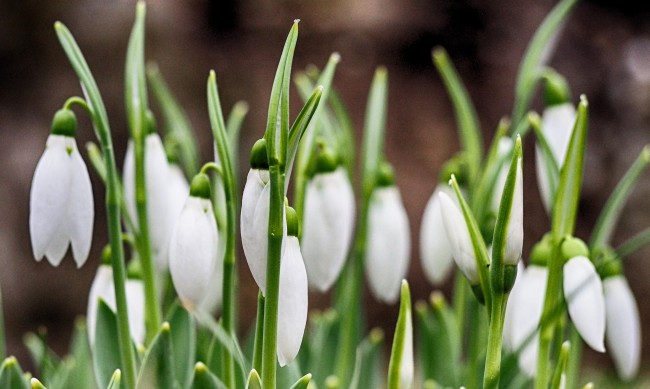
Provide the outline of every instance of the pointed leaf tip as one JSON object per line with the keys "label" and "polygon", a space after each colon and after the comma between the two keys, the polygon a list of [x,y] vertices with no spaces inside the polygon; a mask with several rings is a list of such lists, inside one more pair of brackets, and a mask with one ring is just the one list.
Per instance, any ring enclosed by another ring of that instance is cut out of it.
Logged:
{"label": "pointed leaf tip", "polygon": [[330,56],[330,60],[336,63],[339,63],[341,59],[341,57],[340,53],[336,52],[333,52]]}

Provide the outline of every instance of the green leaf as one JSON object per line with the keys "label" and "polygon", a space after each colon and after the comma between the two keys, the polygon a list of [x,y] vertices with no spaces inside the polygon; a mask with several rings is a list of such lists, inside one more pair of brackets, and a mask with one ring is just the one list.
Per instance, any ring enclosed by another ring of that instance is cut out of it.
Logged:
{"label": "green leaf", "polygon": [[561,346],[559,358],[556,367],[551,383],[551,389],[559,389],[563,387],[562,382],[562,377],[566,372],[571,346],[569,341],[565,341]]}
{"label": "green leaf", "polygon": [[562,237],[572,234],[574,230],[582,180],[584,164],[588,119],[588,105],[586,97],[582,96],[578,107],[576,121],[570,141],[564,163],[561,170],[557,193],[554,200],[552,224],[552,231],[555,242],[559,242]]}
{"label": "green leaf", "polygon": [[[240,131],[244,120],[248,112],[249,108],[247,103],[243,101],[239,101],[232,107],[226,123],[226,131],[228,135],[231,160],[233,167],[233,172],[239,172],[239,168],[238,164],[239,158],[239,147]],[[236,187],[240,187],[237,179],[239,175],[235,174],[234,178]]]}
{"label": "green leaf", "polygon": [[296,358],[292,363],[283,367],[277,366],[276,387],[279,388],[286,388],[290,387],[298,380],[299,380],[302,374],[300,367],[299,362]]}
{"label": "green leaf", "polygon": [[590,249],[596,249],[608,244],[610,240],[615,226],[621,214],[623,208],[625,204],[641,175],[650,162],[650,146],[645,146],[638,157],[619,182],[607,201],[597,220],[596,225],[592,233],[589,245]]}
{"label": "green leaf", "polygon": [[215,375],[210,372],[206,365],[201,362],[197,362],[194,369],[194,373],[191,385],[190,386],[191,389],[228,389],[224,383],[220,380]]}
{"label": "green leaf", "polygon": [[28,389],[29,387],[28,381],[25,379],[24,374],[16,358],[12,356],[5,358],[0,369],[0,388],[7,389]]}
{"label": "green leaf", "polygon": [[626,241],[618,247],[616,249],[616,254],[622,258],[624,258],[630,255],[645,246],[650,244],[650,227],[645,229]]}
{"label": "green leaf", "polygon": [[453,310],[447,303],[443,295],[439,292],[434,292],[430,298],[430,304],[433,309],[433,315],[425,317],[426,323],[423,330],[431,331],[431,339],[433,343],[428,346],[433,347],[432,354],[433,359],[425,362],[429,364],[434,373],[431,377],[441,384],[447,386],[457,387],[460,381],[462,364],[461,365],[462,340]]}
{"label": "green leaf", "polygon": [[104,388],[108,387],[114,372],[121,367],[121,360],[120,356],[119,345],[117,341],[118,337],[117,319],[115,314],[101,297],[98,302],[95,336],[95,343],[92,349],[95,375],[99,388]]}
{"label": "green leaf", "polygon": [[299,20],[295,20],[285,43],[278,67],[275,76],[271,93],[265,136],[267,143],[268,157],[270,166],[277,165],[283,170],[286,162],[286,151],[289,128],[289,97],[290,75],[294,52],[298,34],[298,24]]}
{"label": "green leaf", "polygon": [[164,79],[156,63],[149,63],[146,69],[147,77],[154,97],[160,107],[165,123],[164,127],[166,135],[171,137],[178,147],[178,157],[181,164],[186,175],[190,177],[198,173],[199,165],[197,142],[190,122],[186,113],[174,96]]}
{"label": "green leaf", "polygon": [[164,389],[175,389],[175,378],[174,353],[172,341],[171,328],[169,322],[164,322],[148,349],[143,360],[138,376],[136,384],[137,389],[157,388]]}
{"label": "green leaf", "polygon": [[31,378],[30,383],[32,389],[47,389],[39,380],[35,378]]}
{"label": "green leaf", "polygon": [[348,389],[358,389],[378,387],[379,384],[377,375],[380,358],[381,347],[384,337],[383,330],[376,328],[370,331],[369,335],[364,338],[357,348],[356,355],[355,366],[350,385]]}
{"label": "green leaf", "polygon": [[338,133],[339,152],[343,163],[348,169],[348,173],[351,177],[354,176],[356,145],[355,134],[356,132],[348,111],[343,101],[340,96],[334,88],[330,91],[329,100],[330,104],[340,130]]}
{"label": "green leaf", "polygon": [[66,381],[71,384],[74,383],[80,387],[87,388],[95,388],[96,384],[93,372],[92,358],[85,321],[82,317],[75,321],[75,328],[72,339],[70,350],[73,361],[70,373]]}
{"label": "green leaf", "polygon": [[194,361],[194,357],[196,352],[196,330],[193,323],[191,315],[176,301],[172,306],[167,316],[167,320],[171,329],[171,338],[175,371],[175,376],[182,388],[186,388],[189,384],[191,379],[191,373]]}
{"label": "green leaf", "polygon": [[544,167],[543,171],[547,173],[547,180],[549,184],[549,191],[553,197],[556,193],[560,174],[560,168],[557,161],[545,136],[541,129],[541,122],[539,116],[532,112],[528,117],[528,121],[533,129],[535,134],[539,149],[541,150],[542,156],[544,163]]}
{"label": "green leaf", "polygon": [[388,74],[386,68],[380,67],[376,69],[370,90],[365,117],[363,149],[362,176],[362,191],[363,195],[362,208],[368,202],[375,186],[379,167],[383,159],[384,136],[386,123],[387,109],[388,81]]}
{"label": "green leaf", "polygon": [[252,369],[249,374],[248,379],[246,385],[246,389],[262,389],[263,385],[262,387],[261,379],[259,375],[255,369]]}
{"label": "green leaf", "polygon": [[413,333],[412,324],[411,301],[409,286],[407,281],[403,279],[401,289],[400,307],[390,358],[388,372],[388,389],[407,389],[407,387],[402,386],[404,377],[405,369],[407,377],[410,369],[410,381],[412,384],[413,376]]}
{"label": "green leaf", "polygon": [[461,145],[468,163],[470,188],[474,183],[478,176],[483,152],[483,146],[480,125],[474,106],[459,76],[449,58],[444,48],[438,47],[433,50],[432,55],[433,61],[441,76],[452,101],[459,129],[459,134]]}
{"label": "green leaf", "polygon": [[45,329],[43,328],[39,330],[40,336],[33,333],[27,333],[24,337],[24,343],[28,350],[32,359],[40,374],[41,379],[50,386],[52,380],[56,373],[60,365],[59,357],[48,347],[45,341],[46,336]]}
{"label": "green leaf", "polygon": [[140,139],[144,139],[147,129],[147,125],[146,112],[148,108],[148,102],[145,71],[144,68],[144,44],[146,4],[142,1],[137,3],[136,12],[136,17],[129,40],[126,57],[125,74],[125,97],[127,117],[132,137],[136,142]]}
{"label": "green leaf", "polygon": [[512,121],[514,125],[515,134],[519,133],[523,137],[526,133],[520,129],[520,122],[524,122],[524,117],[534,93],[537,82],[541,79],[544,62],[550,54],[549,49],[554,39],[558,36],[561,26],[578,0],[561,0],[550,12],[538,28],[530,42],[521,62],[517,78],[515,92],[515,98],[512,117]]}
{"label": "green leaf", "polygon": [[116,369],[114,373],[112,375],[109,383],[108,384],[107,389],[118,389],[120,388],[121,380],[121,373],[120,369]]}
{"label": "green leaf", "polygon": [[332,373],[332,368],[336,362],[339,323],[339,316],[335,310],[328,310],[322,313],[316,312],[311,312],[309,318],[310,325],[309,336],[304,343],[305,353],[301,350],[300,356],[307,354],[303,364],[305,370],[313,373],[314,383],[321,387],[327,376]]}
{"label": "green leaf", "polygon": [[307,389],[308,386],[311,381],[312,375],[310,374],[306,374],[293,384],[290,388],[291,389]]}

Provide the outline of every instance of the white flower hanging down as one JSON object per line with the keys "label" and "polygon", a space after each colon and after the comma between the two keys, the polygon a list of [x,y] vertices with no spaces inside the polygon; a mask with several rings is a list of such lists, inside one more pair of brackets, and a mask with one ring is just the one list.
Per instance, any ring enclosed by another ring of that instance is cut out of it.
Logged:
{"label": "white flower hanging down", "polygon": [[189,192],[189,183],[179,165],[171,163],[173,164],[169,164],[168,176],[169,188],[169,210],[171,219],[173,222],[171,227],[175,226],[177,220],[181,213]]}
{"label": "white flower hanging down", "polygon": [[504,255],[503,260],[505,265],[516,266],[520,261],[522,254],[524,236],[523,225],[523,181],[522,160],[520,157],[517,162],[515,184],[510,213],[509,221],[507,226]]}
{"label": "white flower hanging down", "polygon": [[[562,104],[549,106],[544,111],[542,119],[542,131],[552,153],[560,169],[564,162],[569,143],[576,117],[576,110],[572,103],[568,102]],[[550,185],[548,174],[541,149],[537,145],[536,150],[536,169],[538,185],[542,201],[547,213],[550,214],[551,204],[553,200]]]}
{"label": "white flower hanging down", "polygon": [[450,242],[445,231],[444,223],[441,211],[441,201],[439,197],[439,192],[444,192],[449,196],[454,196],[451,188],[447,185],[443,184],[439,184],[428,201],[423,214],[420,232],[420,255],[425,276],[430,283],[434,285],[439,285],[446,279],[452,268],[453,263],[453,259]]}
{"label": "white flower hanging down", "polygon": [[600,352],[605,352],[604,340],[605,330],[605,304],[602,283],[599,276],[590,260],[583,256],[577,256],[570,259],[564,266],[563,290],[568,306],[568,311],[572,321],[583,339],[593,350]]}
{"label": "white flower hanging down", "polygon": [[305,263],[310,287],[322,292],[327,291],[337,279],[345,263],[350,247],[353,235],[355,211],[355,201],[353,189],[344,167],[338,167],[335,171],[318,173],[308,182],[305,192],[304,214],[302,232],[301,249]]}
{"label": "white flower hanging down", "polygon": [[408,270],[410,251],[410,233],[408,219],[398,188],[394,185],[377,187],[373,192],[369,201],[366,254],[364,265],[371,292],[379,300],[391,304],[397,301],[401,286],[401,280],[405,278]]}
{"label": "white flower hanging down", "polygon": [[514,284],[510,292],[510,300],[506,307],[503,327],[502,340],[503,348],[510,352],[515,352],[516,349],[512,334],[514,323],[514,306],[513,301],[520,292],[519,290],[522,286],[521,280],[525,270],[523,262],[519,260],[517,267],[518,267],[517,274],[518,275],[515,279]]}
{"label": "white flower hanging down", "polygon": [[502,164],[494,185],[494,189],[491,201],[490,209],[493,211],[495,215],[498,213],[503,191],[510,166],[508,156],[510,156],[515,144],[511,138],[507,136],[503,136],[499,140],[497,151],[497,158],[504,161]]}
{"label": "white flower hanging down", "polygon": [[641,325],[639,311],[633,294],[624,276],[616,275],[606,278],[603,282],[603,288],[605,297],[606,315],[606,337],[607,347],[612,356],[617,371],[620,378],[626,381],[632,380],[637,374],[639,368],[641,356]]}
{"label": "white flower hanging down", "polygon": [[202,173],[195,176],[190,189],[190,195],[187,199],[172,235],[169,247],[169,268],[174,286],[185,307],[192,309],[200,305],[206,297],[211,283],[217,282],[221,284],[220,280],[215,278],[215,267],[219,268],[223,266],[223,258],[218,258],[218,245],[220,244],[212,205],[210,197],[210,185],[208,176]]}
{"label": "white flower hanging down", "polygon": [[[178,215],[174,213],[177,209],[172,206],[169,192],[174,190],[171,186],[169,166],[161,137],[156,133],[151,133],[145,136],[145,158],[144,163],[146,196],[147,200],[147,217],[151,246],[156,269],[162,272],[168,268],[168,257],[167,257],[169,241],[175,220]],[[135,193],[135,161],[133,141],[129,141],[125,157],[123,177],[123,186],[126,208],[137,229],[138,223]]]}
{"label": "white flower hanging down", "polygon": [[87,169],[79,153],[74,136],[76,129],[76,119],[71,110],[61,110],[54,116],[52,134],[47,138],[46,148],[37,165],[33,178],[30,196],[30,213],[29,224],[33,253],[36,260],[40,261],[44,255],[53,266],[58,266],[70,245],[77,267],[81,267],[87,259],[91,245],[94,215],[94,204],[91,185]]}

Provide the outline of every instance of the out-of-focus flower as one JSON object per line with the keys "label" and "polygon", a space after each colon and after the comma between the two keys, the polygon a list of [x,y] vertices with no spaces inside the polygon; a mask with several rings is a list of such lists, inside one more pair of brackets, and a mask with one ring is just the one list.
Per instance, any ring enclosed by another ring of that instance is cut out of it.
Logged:
{"label": "out-of-focus flower", "polygon": [[466,222],[461,211],[452,199],[444,192],[439,193],[441,211],[447,237],[451,245],[451,249],[454,260],[471,285],[479,285],[479,276],[473,247]]}
{"label": "out-of-focus flower", "polygon": [[315,174],[306,186],[301,245],[310,287],[322,292],[327,291],[337,279],[343,267],[349,251],[353,235],[355,211],[355,201],[352,186],[344,167],[339,167],[334,171]]}
{"label": "out-of-focus flower", "polygon": [[91,245],[94,219],[94,204],[91,185],[87,169],[79,153],[74,136],[76,129],[76,119],[72,111],[63,108],[54,116],[51,135],[47,139],[46,148],[35,169],[30,196],[30,215],[29,224],[33,253],[36,260],[40,261],[44,255],[53,266],[58,266],[70,245],[77,267],[81,267],[87,259]]}
{"label": "out-of-focus flower", "polygon": [[441,201],[439,197],[439,192],[444,192],[449,196],[453,195],[451,188],[443,184],[439,184],[430,198],[424,210],[420,232],[420,255],[424,274],[429,282],[434,285],[438,285],[446,279],[453,265],[453,258],[449,240],[447,236],[441,211]]}
{"label": "out-of-focus flower", "polygon": [[401,280],[405,278],[408,270],[410,251],[410,235],[408,219],[398,188],[394,185],[376,187],[369,200],[366,255],[364,263],[370,290],[378,300],[388,303],[396,303],[400,290]]}

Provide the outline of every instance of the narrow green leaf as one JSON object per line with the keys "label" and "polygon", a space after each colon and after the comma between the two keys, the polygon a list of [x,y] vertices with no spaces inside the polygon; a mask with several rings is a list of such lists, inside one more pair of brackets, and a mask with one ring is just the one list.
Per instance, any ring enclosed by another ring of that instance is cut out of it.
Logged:
{"label": "narrow green leaf", "polygon": [[194,373],[190,389],[228,389],[226,385],[213,374],[209,371],[206,365],[201,362],[197,362],[194,369]]}
{"label": "narrow green leaf", "polygon": [[291,389],[307,389],[311,381],[312,376],[311,374],[307,374],[302,377],[294,384],[289,388]]}
{"label": "narrow green leaf", "polygon": [[441,384],[447,386],[457,387],[460,381],[462,364],[461,363],[462,347],[463,343],[456,320],[454,312],[447,303],[443,295],[439,292],[434,292],[430,297],[430,304],[433,309],[433,323],[435,331],[432,335],[434,359],[428,362],[434,370],[435,374],[432,378]]}
{"label": "narrow green leaf", "polygon": [[640,249],[650,244],[650,227],[645,229],[626,241],[618,247],[616,249],[616,254],[622,258],[624,258],[630,255]]}
{"label": "narrow green leaf", "polygon": [[146,6],[143,0],[137,3],[136,12],[136,17],[129,40],[127,51],[125,69],[125,99],[127,116],[132,138],[137,140],[143,139],[146,134],[147,127],[146,120],[146,112],[148,108],[148,102],[144,64],[144,44],[145,24]]}
{"label": "narrow green leaf", "polygon": [[262,389],[263,385],[262,387],[261,379],[259,375],[255,369],[252,369],[249,374],[248,379],[246,385],[246,389]]}
{"label": "narrow green leaf", "polygon": [[413,335],[410,291],[407,281],[403,279],[401,289],[400,307],[397,324],[394,336],[388,371],[388,389],[406,389],[411,387],[413,380],[414,369],[413,352]]}
{"label": "narrow green leaf", "polygon": [[547,179],[549,186],[549,190],[552,196],[556,195],[560,172],[560,167],[556,160],[549,144],[544,134],[541,129],[541,121],[538,115],[532,112],[528,117],[528,121],[533,129],[544,163],[544,170],[547,175]]}
{"label": "narrow green leaf", "polygon": [[32,389],[47,389],[39,380],[35,378],[31,378],[30,383]]}
{"label": "narrow green leaf", "polygon": [[171,91],[164,79],[156,63],[149,63],[146,69],[148,81],[154,96],[161,110],[165,123],[164,129],[167,136],[171,136],[178,147],[178,152],[179,160],[186,175],[190,178],[199,171],[199,163],[197,143],[192,126],[186,113]]}
{"label": "narrow green leaf", "polygon": [[380,67],[376,69],[369,94],[365,117],[363,149],[362,178],[363,205],[368,202],[376,183],[376,178],[380,164],[383,159],[384,136],[386,123],[387,111],[388,79],[388,73],[385,67]]}
{"label": "narrow green leaf", "polygon": [[564,163],[561,170],[557,193],[554,200],[552,224],[552,231],[555,242],[559,242],[562,237],[573,234],[578,205],[584,167],[584,163],[588,120],[588,103],[586,97],[581,96],[581,100],[578,106],[576,122],[571,137]]}
{"label": "narrow green leaf", "polygon": [[[311,312],[309,317],[310,329],[307,333],[311,336],[303,343],[306,347],[307,355],[304,362],[305,371],[312,372],[314,379],[314,383],[321,387],[328,375],[332,373],[332,367],[336,363],[339,317],[336,311],[332,310],[328,310],[322,313]],[[303,354],[302,351],[299,355]]]}
{"label": "narrow green leaf", "polygon": [[92,349],[95,377],[100,388],[104,388],[108,387],[114,372],[121,367],[121,360],[120,356],[119,345],[116,341],[118,337],[117,319],[115,314],[101,297],[98,302],[95,336],[95,343]]}
{"label": "narrow green leaf", "polygon": [[[557,37],[561,29],[561,26],[578,0],[563,0],[557,3],[538,28],[530,42],[521,62],[517,78],[515,92],[515,98],[513,110],[512,119],[515,128],[519,129],[520,122],[523,121],[536,87],[537,83],[541,78],[543,65],[550,55],[549,48]],[[519,133],[522,137],[526,134],[524,130]]]}
{"label": "narrow green leaf", "polygon": [[164,322],[148,349],[143,360],[138,376],[136,384],[136,389],[158,388],[161,389],[174,389],[176,380],[175,375],[175,369],[174,353],[172,341],[171,328],[169,322]]}
{"label": "narrow green leaf", "polygon": [[93,372],[91,349],[88,340],[86,322],[84,318],[78,318],[75,322],[75,329],[72,338],[70,349],[71,356],[74,358],[74,365],[71,370],[68,380],[71,383],[77,383],[80,387],[87,388],[94,388],[96,384]]}
{"label": "narrow green leaf", "polygon": [[107,389],[118,389],[120,388],[121,380],[121,373],[120,369],[116,369],[114,373],[112,375],[109,383],[107,387]]}
{"label": "narrow green leaf", "polygon": [[551,381],[551,389],[559,389],[564,387],[563,382],[562,376],[566,374],[566,370],[569,357],[569,353],[571,348],[569,341],[565,341],[562,345],[560,350],[560,354],[553,377]]}
{"label": "narrow green leaf", "polygon": [[383,331],[379,328],[375,328],[364,338],[357,348],[356,355],[355,366],[351,381],[348,389],[358,389],[378,387],[378,365],[380,358],[381,347],[384,337]]}
{"label": "narrow green leaf", "polygon": [[171,328],[171,338],[175,371],[175,377],[182,388],[186,388],[189,384],[191,379],[191,373],[194,362],[194,358],[196,351],[196,330],[193,323],[191,315],[176,301],[172,306],[167,316],[167,320]]}
{"label": "narrow green leaf", "polygon": [[240,131],[244,120],[248,112],[249,108],[248,104],[243,101],[238,101],[232,108],[226,122],[226,131],[228,135],[231,158],[236,186],[239,187],[238,179],[239,165],[238,167],[239,157],[239,147]]}
{"label": "narrow green leaf", "polygon": [[468,164],[470,186],[474,185],[475,181],[478,176],[483,152],[483,146],[480,125],[474,106],[456,70],[450,60],[445,50],[440,47],[433,49],[432,55],[433,61],[442,78],[448,93],[452,101],[459,130],[460,141]]}
{"label": "narrow green leaf", "polygon": [[49,385],[51,385],[51,382],[57,371],[60,365],[60,359],[47,345],[45,341],[46,336],[44,327],[39,332],[40,336],[33,333],[27,333],[24,337],[24,343],[28,350],[33,361],[39,372],[41,379]]}
{"label": "narrow green leaf", "polygon": [[597,220],[596,225],[592,233],[589,245],[590,249],[596,249],[609,243],[615,226],[619,218],[625,204],[641,175],[650,162],[650,146],[645,146],[635,161],[621,179],[607,201]]}
{"label": "narrow green leaf", "polygon": [[[285,176],[290,177],[293,164],[302,137],[312,120],[313,116],[319,105],[323,92],[323,86],[317,86],[303,107],[292,125],[289,134],[287,159],[288,163]],[[288,178],[285,182],[285,188],[289,183]]]}
{"label": "narrow green leaf", "polygon": [[24,374],[16,358],[12,356],[5,358],[0,369],[0,388],[7,389],[28,389],[29,387],[28,380],[25,379]]}
{"label": "narrow green leaf", "polygon": [[330,104],[338,125],[340,129],[338,138],[339,138],[338,142],[340,146],[339,150],[341,154],[341,158],[344,164],[347,168],[348,172],[351,177],[354,175],[356,146],[355,134],[356,132],[349,113],[342,99],[336,89],[332,88],[330,92],[329,99]]}
{"label": "narrow green leaf", "polygon": [[286,388],[291,387],[294,383],[300,379],[302,375],[300,365],[298,359],[294,359],[294,361],[288,365],[282,367],[278,364],[277,368],[276,385],[277,388]]}

